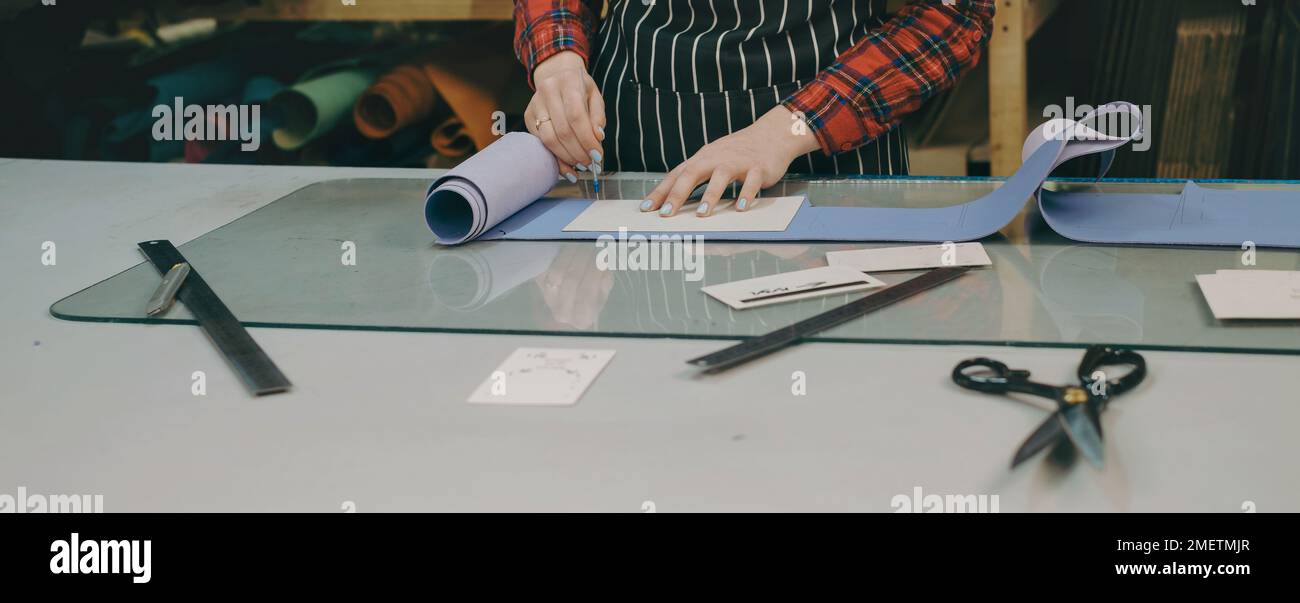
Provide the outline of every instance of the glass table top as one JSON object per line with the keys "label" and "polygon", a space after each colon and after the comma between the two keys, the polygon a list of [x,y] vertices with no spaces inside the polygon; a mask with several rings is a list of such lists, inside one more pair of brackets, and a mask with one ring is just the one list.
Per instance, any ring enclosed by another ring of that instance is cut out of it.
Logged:
{"label": "glass table top", "polygon": [[[596,262],[600,249],[594,242],[480,241],[453,248],[437,246],[422,219],[426,179],[347,179],[311,184],[178,248],[245,325],[260,327],[728,339],[759,335],[857,299],[866,293],[844,294],[741,311],[733,310],[700,291],[703,286],[825,265],[825,252],[895,244],[704,243],[698,266],[673,266],[680,270],[603,270]],[[1068,241],[1050,231],[1028,202],[1026,211],[1003,232],[982,241],[994,264],[946,285],[818,335],[815,340],[846,342],[1079,346],[1102,342],[1141,348],[1300,354],[1300,322],[1216,322],[1195,284],[1195,275],[1242,268],[1242,249],[1089,245]],[[995,179],[872,178],[785,181],[764,192],[765,196],[806,195],[814,205],[937,207],[971,201],[1000,185]],[[195,324],[181,303],[161,318],[148,318],[143,310],[161,276],[144,262],[53,304],[51,314],[66,320]],[[658,181],[652,174],[622,174],[603,179],[601,194],[592,192],[589,181],[557,186],[551,196],[640,200]],[[1055,189],[1178,193],[1182,183],[1154,181],[1052,181]],[[1254,269],[1300,269],[1300,252],[1261,248]],[[1212,187],[1295,187],[1299,184],[1208,183]],[[891,285],[919,274],[899,272],[873,275]]]}

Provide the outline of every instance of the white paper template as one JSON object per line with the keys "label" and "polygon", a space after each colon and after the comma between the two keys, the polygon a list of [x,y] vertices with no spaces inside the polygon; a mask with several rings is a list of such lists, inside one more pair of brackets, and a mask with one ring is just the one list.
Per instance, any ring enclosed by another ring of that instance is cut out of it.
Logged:
{"label": "white paper template", "polygon": [[852,269],[837,267],[823,267],[703,287],[702,291],[735,309],[740,310],[819,297],[853,292],[886,286],[884,282]]}
{"label": "white paper template", "polygon": [[475,391],[469,399],[469,403],[533,406],[568,406],[576,404],[585,391],[615,355],[615,350],[595,350],[520,348],[512,353]]}
{"label": "white paper template", "polygon": [[732,201],[723,201],[711,216],[703,218],[696,216],[693,203],[680,208],[675,216],[663,217],[656,212],[641,212],[642,200],[596,200],[564,228],[564,232],[616,232],[623,228],[630,232],[776,232],[785,231],[804,201],[804,197],[759,198],[754,206],[743,212],[736,210]]}
{"label": "white paper template", "polygon": [[1196,275],[1197,282],[1216,319],[1300,320],[1300,272],[1294,271],[1259,270],[1220,270],[1212,275]]}

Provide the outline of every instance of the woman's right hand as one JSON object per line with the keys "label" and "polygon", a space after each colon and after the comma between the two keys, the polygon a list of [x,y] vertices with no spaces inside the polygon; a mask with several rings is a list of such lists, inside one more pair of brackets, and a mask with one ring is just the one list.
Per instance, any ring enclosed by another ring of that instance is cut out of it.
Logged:
{"label": "woman's right hand", "polygon": [[571,51],[563,51],[548,58],[534,68],[533,79],[536,91],[524,114],[528,131],[539,137],[560,163],[560,174],[572,182],[576,182],[575,165],[579,169],[589,169],[599,174],[603,160],[602,145],[605,136],[603,128],[606,124],[603,99],[594,81],[587,72],[585,62],[581,56]]}

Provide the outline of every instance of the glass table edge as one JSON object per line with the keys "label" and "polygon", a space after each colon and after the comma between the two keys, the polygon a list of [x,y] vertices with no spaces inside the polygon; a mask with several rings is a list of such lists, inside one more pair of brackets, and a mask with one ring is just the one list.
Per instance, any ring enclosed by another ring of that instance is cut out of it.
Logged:
{"label": "glass table edge", "polygon": [[[913,339],[812,336],[801,341],[809,343],[822,343],[872,345],[953,346],[1067,349],[1083,349],[1097,344],[1135,350],[1204,353],[1248,354],[1279,356],[1300,356],[1300,349],[1170,345],[1097,341],[1093,342],[1048,342],[1001,340],[969,340]],[[515,335],[519,336],[630,339],[656,340],[663,339],[694,341],[729,341],[738,342],[755,338],[719,335],[666,334],[496,329],[360,325],[350,325],[240,321],[241,326],[249,328],[298,329],[305,330],[494,335]],[[56,303],[50,307],[50,314],[57,319],[72,322],[188,326],[199,326],[198,320],[139,317],[111,317],[75,315],[55,311]],[[1236,324],[1271,324],[1272,321],[1232,321]]]}

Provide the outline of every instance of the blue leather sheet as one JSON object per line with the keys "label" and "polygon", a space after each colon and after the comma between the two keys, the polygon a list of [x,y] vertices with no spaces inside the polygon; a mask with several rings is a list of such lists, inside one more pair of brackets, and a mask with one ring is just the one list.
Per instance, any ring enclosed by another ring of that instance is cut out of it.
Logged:
{"label": "blue leather sheet", "polygon": [[[1115,150],[1141,137],[1140,125],[1123,137],[1100,134],[1079,122],[1056,120],[1040,126],[1025,143],[1023,166],[995,191],[966,203],[940,208],[817,207],[805,202],[784,232],[685,232],[672,234],[699,235],[715,241],[896,242],[975,241],[998,232],[1016,218],[1028,200],[1037,198],[1042,217],[1058,234],[1074,240],[1103,243],[1240,246],[1247,242],[1263,247],[1300,247],[1300,190],[1230,190],[1205,188],[1190,181],[1179,195],[1060,192],[1045,191],[1041,187],[1056,167],[1073,158],[1101,153],[1104,174]],[[495,142],[480,164],[458,175],[455,171],[432,185],[425,209],[431,230],[440,231],[433,192],[455,188],[455,180],[474,184],[469,195],[483,197],[475,201],[489,216],[494,203],[514,209],[494,223],[478,228],[480,234],[463,240],[577,240],[598,238],[606,232],[567,232],[563,229],[594,201],[581,199],[493,200],[493,187],[482,174],[512,173],[510,169],[487,162],[526,166],[550,158],[538,142],[517,138]],[[1127,103],[1115,103],[1099,108],[1093,119],[1116,113],[1140,117],[1136,107]],[[443,192],[439,204],[453,197]],[[650,236],[666,233],[630,233]]]}

